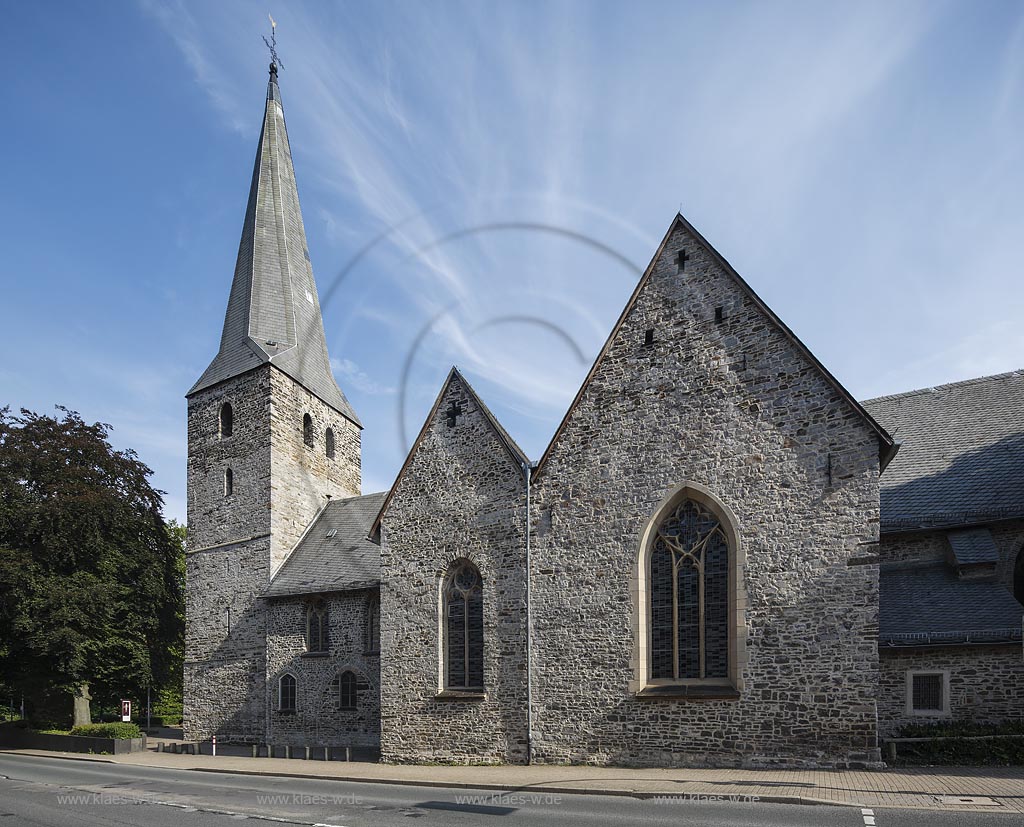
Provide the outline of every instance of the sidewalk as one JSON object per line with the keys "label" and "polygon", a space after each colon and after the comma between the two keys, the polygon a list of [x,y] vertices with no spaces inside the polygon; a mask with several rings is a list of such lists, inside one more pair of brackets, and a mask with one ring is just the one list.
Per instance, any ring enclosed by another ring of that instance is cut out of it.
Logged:
{"label": "sidewalk", "polygon": [[881,771],[691,769],[640,769],[560,765],[520,766],[421,766],[273,758],[253,758],[157,753],[152,747],[142,752],[116,756],[100,756],[21,750],[12,753],[179,769],[336,780],[545,793],[573,793],[629,795],[645,798],[672,797],[755,797],[764,802],[843,805],[876,808],[912,808],[979,811],[1024,814],[1024,767],[907,768]]}

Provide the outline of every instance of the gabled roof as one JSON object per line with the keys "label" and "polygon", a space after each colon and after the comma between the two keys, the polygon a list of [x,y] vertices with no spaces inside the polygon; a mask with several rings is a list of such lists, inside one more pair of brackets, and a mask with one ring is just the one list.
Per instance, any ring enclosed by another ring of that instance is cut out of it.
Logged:
{"label": "gabled roof", "polygon": [[330,501],[313,522],[274,577],[265,594],[267,598],[370,588],[378,586],[380,579],[380,547],[368,539],[369,528],[385,497],[383,492],[357,497]]}
{"label": "gabled roof", "polygon": [[263,122],[219,352],[186,397],[270,362],[326,403],[357,424],[358,418],[337,384],[330,367],[317,290],[310,261],[276,71],[272,63]]}
{"label": "gabled roof", "polygon": [[902,449],[881,480],[881,512],[883,532],[967,525],[1024,516],[1024,370],[872,399],[863,404],[899,437]]}
{"label": "gabled roof", "polygon": [[514,463],[522,467],[532,468],[532,463],[507,432],[458,369],[453,365],[441,388],[397,476],[381,506],[380,510],[370,529],[370,535],[375,534],[398,486],[418,449],[434,418],[451,384],[457,381],[461,384],[480,410]]}
{"label": "gabled roof", "polygon": [[535,467],[534,476],[539,475],[600,365],[613,345],[620,329],[632,310],[642,292],[650,280],[656,264],[663,255],[666,245],[676,229],[681,229],[693,238],[793,345],[815,366],[822,376],[857,413],[878,438],[881,469],[884,470],[898,449],[892,437],[828,370],[742,278],[728,262],[681,214],[677,214],[645,271],[558,427],[542,457]]}
{"label": "gabled roof", "polygon": [[1024,608],[1002,584],[991,581],[961,580],[943,563],[883,564],[880,571],[880,644],[894,646],[947,645],[969,643],[988,643],[1020,640]]}

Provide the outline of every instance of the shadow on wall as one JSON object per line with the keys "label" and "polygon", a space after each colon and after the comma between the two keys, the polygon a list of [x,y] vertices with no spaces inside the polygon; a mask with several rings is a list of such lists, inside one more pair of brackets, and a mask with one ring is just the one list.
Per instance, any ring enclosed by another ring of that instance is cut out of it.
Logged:
{"label": "shadow on wall", "polygon": [[884,529],[892,531],[907,528],[952,526],[1015,517],[1024,515],[1024,434],[1017,434],[976,450],[960,455],[946,469],[883,490],[881,496]]}

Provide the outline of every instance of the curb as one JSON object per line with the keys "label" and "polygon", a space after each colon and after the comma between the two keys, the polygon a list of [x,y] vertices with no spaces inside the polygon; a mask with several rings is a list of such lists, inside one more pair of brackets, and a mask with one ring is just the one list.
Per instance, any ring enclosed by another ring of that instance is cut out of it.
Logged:
{"label": "curb", "polygon": [[117,764],[122,763],[115,760],[98,755],[94,756],[89,756],[71,753],[47,752],[42,754],[38,751],[0,750],[0,755],[18,755],[29,757],[50,758],[64,760],[72,760],[97,763]]}
{"label": "curb", "polygon": [[[471,783],[460,781],[438,781],[421,779],[369,778],[362,776],[327,776],[305,773],[190,767],[187,771],[253,776],[265,776],[325,781],[455,789],[490,790],[512,792],[535,792],[549,794],[556,794],[629,797],[644,800],[663,798],[683,799],[705,797],[717,797],[719,793],[690,793],[600,788],[568,787],[501,784],[484,782],[480,783]],[[759,803],[766,803],[846,807],[859,808],[867,805],[808,796],[760,795],[733,793],[738,798],[749,797]],[[731,794],[720,794],[725,799]]]}

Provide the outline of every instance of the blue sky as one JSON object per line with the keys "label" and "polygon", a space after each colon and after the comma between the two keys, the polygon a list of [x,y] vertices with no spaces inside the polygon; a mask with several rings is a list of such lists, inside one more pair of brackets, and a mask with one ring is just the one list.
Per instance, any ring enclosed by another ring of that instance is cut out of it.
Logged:
{"label": "blue sky", "polygon": [[1024,367],[1024,141],[1024,6],[1018,2],[699,3],[609,2],[110,2],[4,4],[2,256],[0,320],[10,343],[0,369],[0,403],[46,411],[59,403],[114,426],[114,444],[136,449],[166,493],[167,516],[185,518],[185,393],[217,350],[266,91],[268,11],[278,20],[281,85],[310,247],[337,378],[364,422],[364,491],[388,488],[450,365],[456,362],[528,454],[539,457],[642,270],[678,208],[702,232],[859,399]]}

